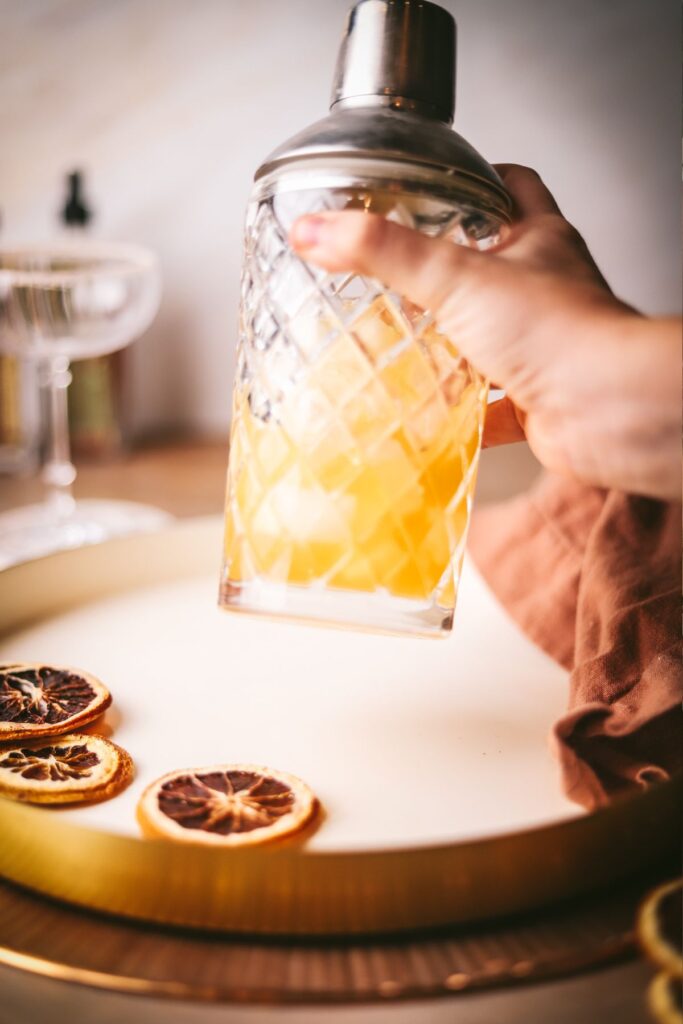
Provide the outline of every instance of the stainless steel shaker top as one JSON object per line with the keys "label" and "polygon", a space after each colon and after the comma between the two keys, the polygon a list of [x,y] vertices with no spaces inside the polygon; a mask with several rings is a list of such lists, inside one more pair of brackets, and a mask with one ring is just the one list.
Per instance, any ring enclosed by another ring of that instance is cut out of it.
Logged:
{"label": "stainless steel shaker top", "polygon": [[254,177],[271,181],[296,163],[299,170],[309,167],[312,185],[322,159],[328,167],[332,164],[340,171],[359,159],[391,163],[400,176],[402,166],[418,167],[449,188],[462,187],[464,196],[503,220],[509,220],[511,202],[500,178],[488,162],[464,139],[450,128],[454,107],[456,26],[448,11],[426,0],[360,0],[350,11],[341,44],[334,79],[330,114],[285,142],[266,158]]}
{"label": "stainless steel shaker top", "polygon": [[410,111],[451,124],[454,111],[456,32],[455,22],[446,10],[426,0],[361,0],[350,11],[336,66],[330,108],[354,106],[388,106],[396,110]]}

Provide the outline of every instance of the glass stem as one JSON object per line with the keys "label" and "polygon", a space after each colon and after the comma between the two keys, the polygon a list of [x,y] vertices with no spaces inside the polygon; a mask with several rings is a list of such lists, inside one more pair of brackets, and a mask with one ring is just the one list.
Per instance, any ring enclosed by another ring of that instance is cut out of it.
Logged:
{"label": "glass stem", "polygon": [[70,446],[67,395],[67,390],[72,378],[69,368],[69,359],[65,356],[56,356],[45,362],[43,369],[43,383],[46,391],[48,410],[47,435],[47,452],[41,476],[46,492],[45,499],[57,518],[67,518],[73,511],[75,502],[72,493],[72,487],[76,474],[76,470],[70,459]]}

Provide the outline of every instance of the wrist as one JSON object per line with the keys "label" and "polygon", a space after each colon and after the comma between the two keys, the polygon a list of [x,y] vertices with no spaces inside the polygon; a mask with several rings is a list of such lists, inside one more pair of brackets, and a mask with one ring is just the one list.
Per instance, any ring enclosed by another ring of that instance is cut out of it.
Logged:
{"label": "wrist", "polygon": [[667,499],[680,499],[680,441],[681,419],[679,374],[680,346],[680,323],[674,320],[649,319],[616,302],[611,306],[594,308],[577,320],[578,332],[558,421],[564,458],[571,472],[590,483]]}

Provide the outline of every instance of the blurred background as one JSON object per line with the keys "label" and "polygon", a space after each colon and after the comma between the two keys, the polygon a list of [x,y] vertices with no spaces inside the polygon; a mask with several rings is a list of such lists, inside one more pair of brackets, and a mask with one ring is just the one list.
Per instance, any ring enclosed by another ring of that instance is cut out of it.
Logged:
{"label": "blurred background", "polygon": [[[67,173],[77,168],[84,172],[84,195],[94,214],[89,230],[98,237],[142,242],[159,252],[165,282],[161,313],[143,341],[126,352],[125,415],[129,436],[138,439],[170,432],[216,437],[228,430],[236,334],[242,222],[254,170],[273,147],[326,112],[332,71],[349,0],[0,0],[0,138],[0,242],[45,240],[59,233]],[[675,0],[443,0],[458,22],[458,87],[455,127],[491,161],[518,161],[536,167],[556,195],[564,212],[580,228],[616,293],[646,313],[674,312],[680,307],[679,174],[680,117],[679,86],[680,10]]]}

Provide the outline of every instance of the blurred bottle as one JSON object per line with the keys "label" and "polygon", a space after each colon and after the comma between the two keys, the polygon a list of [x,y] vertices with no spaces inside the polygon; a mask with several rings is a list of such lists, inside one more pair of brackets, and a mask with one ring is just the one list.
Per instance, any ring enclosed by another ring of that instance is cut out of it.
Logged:
{"label": "blurred bottle", "polygon": [[[92,459],[106,458],[119,453],[123,446],[122,411],[123,351],[111,355],[76,361],[71,365],[72,383],[69,390],[69,421],[73,455]],[[61,212],[61,220],[70,238],[76,240],[79,235],[89,230],[93,217],[93,213],[84,196],[84,179],[81,171],[75,170],[67,176],[67,196]]]}
{"label": "blurred bottle", "polygon": [[[39,458],[41,431],[37,379],[33,364],[8,355],[0,355],[0,475],[28,475],[35,471]],[[0,215],[0,228],[3,223]]]}

